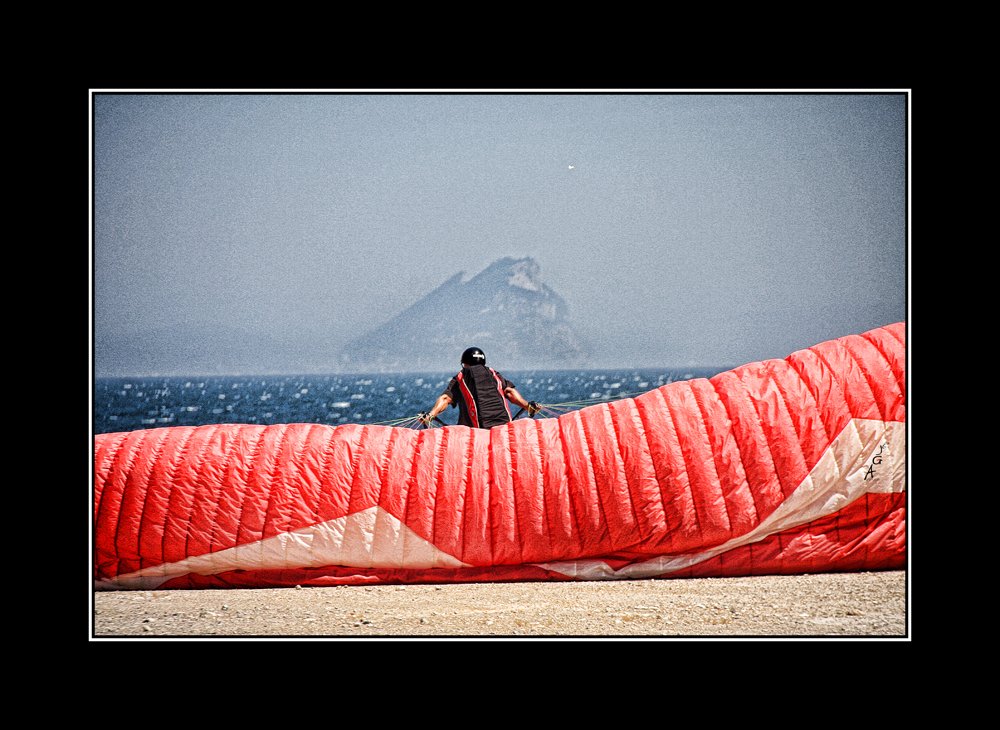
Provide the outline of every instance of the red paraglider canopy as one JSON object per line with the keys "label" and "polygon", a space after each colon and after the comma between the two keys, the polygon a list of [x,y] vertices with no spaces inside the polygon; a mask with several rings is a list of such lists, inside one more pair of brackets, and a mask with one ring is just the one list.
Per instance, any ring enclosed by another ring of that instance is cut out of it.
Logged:
{"label": "red paraglider canopy", "polygon": [[384,426],[296,424],[266,426],[230,425],[162,428],[95,436],[95,584],[98,589],[292,586],[346,583],[614,579],[896,569],[904,566],[906,539],[905,324],[829,341],[779,360],[752,363],[707,379],[674,382],[634,398],[592,406],[557,418],[516,421],[487,431],[458,426],[419,431]]}

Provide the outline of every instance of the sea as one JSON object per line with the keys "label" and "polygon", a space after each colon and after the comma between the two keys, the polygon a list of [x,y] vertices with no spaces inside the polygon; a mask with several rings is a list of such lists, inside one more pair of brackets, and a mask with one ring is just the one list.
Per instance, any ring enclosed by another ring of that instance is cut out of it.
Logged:
{"label": "sea", "polygon": [[[415,373],[407,374],[348,374],[327,375],[95,378],[92,407],[95,434],[177,426],[194,426],[227,423],[271,425],[284,423],[377,424],[411,427],[418,413],[430,410],[454,373]],[[551,417],[592,404],[635,396],[672,382],[697,378],[710,378],[729,367],[672,369],[542,370],[503,372],[526,400],[536,401],[544,407],[540,417]],[[446,426],[457,422],[457,409],[449,408],[439,418]]]}

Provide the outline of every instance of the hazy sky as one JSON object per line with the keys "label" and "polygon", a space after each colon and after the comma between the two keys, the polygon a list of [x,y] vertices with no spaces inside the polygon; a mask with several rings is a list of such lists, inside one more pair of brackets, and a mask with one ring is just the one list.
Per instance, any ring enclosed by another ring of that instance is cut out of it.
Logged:
{"label": "hazy sky", "polygon": [[540,263],[542,279],[567,301],[572,318],[606,357],[633,365],[732,364],[782,356],[825,340],[906,319],[907,96],[903,94],[305,94],[123,94],[94,92],[93,335],[137,335],[160,328],[189,330],[194,338],[218,328],[341,342],[382,323],[461,270],[473,275],[501,256],[532,256]]}

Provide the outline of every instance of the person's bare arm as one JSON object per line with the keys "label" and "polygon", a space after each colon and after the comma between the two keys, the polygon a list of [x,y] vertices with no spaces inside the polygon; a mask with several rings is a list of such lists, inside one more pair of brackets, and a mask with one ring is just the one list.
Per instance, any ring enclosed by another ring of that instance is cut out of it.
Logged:
{"label": "person's bare arm", "polygon": [[509,387],[505,389],[504,393],[508,400],[527,411],[530,416],[535,414],[539,409],[537,404],[530,403],[523,398],[516,389],[512,387]]}
{"label": "person's bare arm", "polygon": [[429,425],[433,420],[439,414],[452,404],[452,399],[446,394],[442,394],[437,400],[433,407],[423,418],[425,425]]}

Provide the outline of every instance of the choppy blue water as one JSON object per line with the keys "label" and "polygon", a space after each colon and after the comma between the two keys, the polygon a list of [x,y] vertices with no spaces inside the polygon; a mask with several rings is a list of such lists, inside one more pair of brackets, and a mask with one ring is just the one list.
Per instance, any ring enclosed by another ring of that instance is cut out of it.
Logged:
{"label": "choppy blue water", "polygon": [[[95,380],[93,404],[95,433],[108,433],[169,426],[205,425],[218,423],[273,424],[282,423],[371,424],[409,417],[430,409],[454,373],[378,375],[332,375],[237,377],[104,378]],[[709,378],[728,368],[503,372],[526,399],[552,405],[633,396],[675,381],[700,377]],[[447,425],[457,422],[457,409],[448,408],[440,417]]]}

